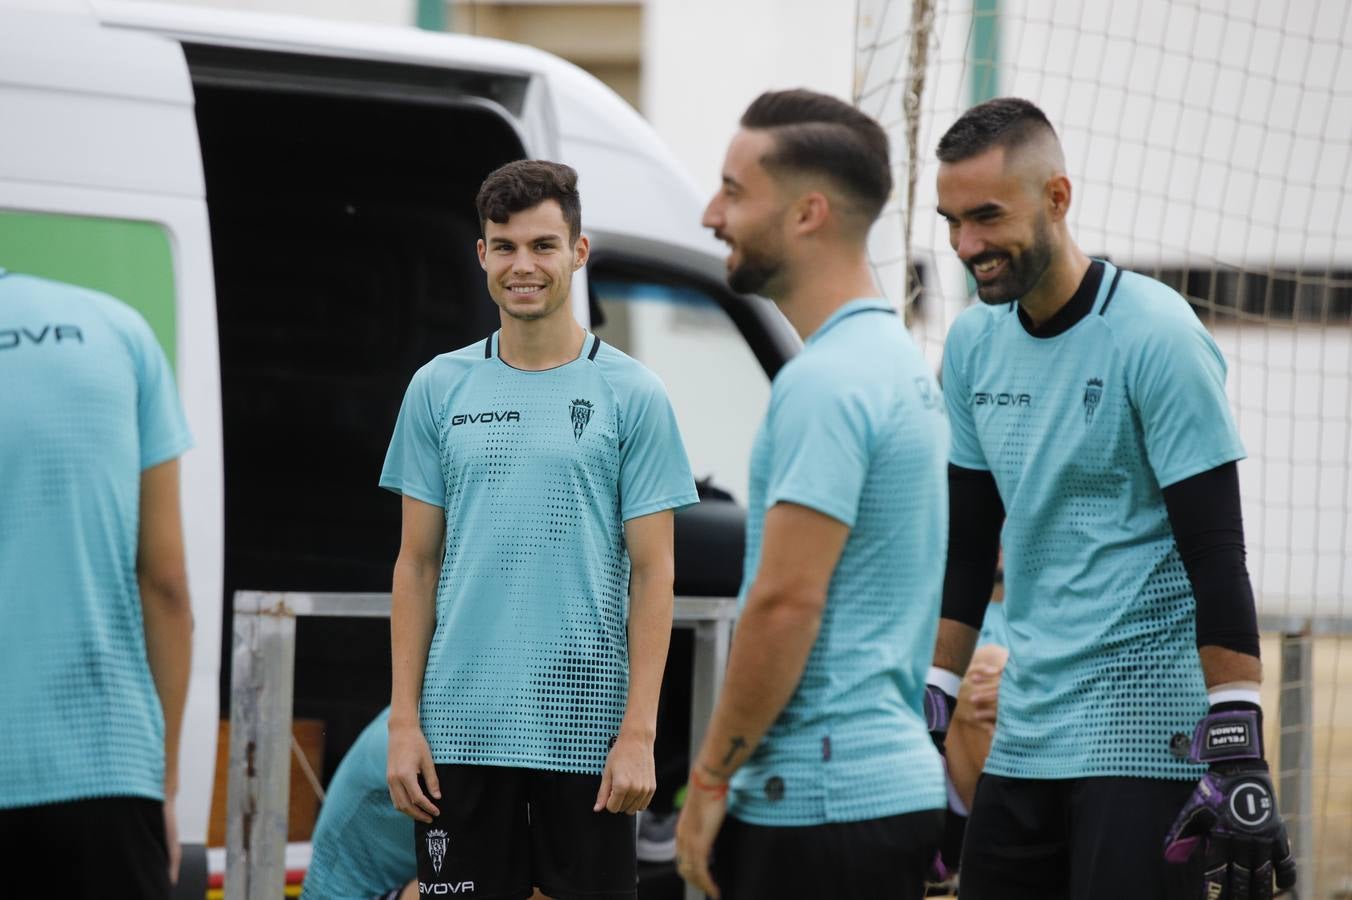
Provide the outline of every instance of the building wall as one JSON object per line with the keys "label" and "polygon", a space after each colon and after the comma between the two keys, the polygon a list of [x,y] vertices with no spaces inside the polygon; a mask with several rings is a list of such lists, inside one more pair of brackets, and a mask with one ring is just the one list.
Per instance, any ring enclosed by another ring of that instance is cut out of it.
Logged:
{"label": "building wall", "polygon": [[742,111],[761,91],[805,86],[849,99],[853,82],[854,3],[847,0],[647,0],[643,32],[643,92],[641,109],[702,187],[711,193],[717,187],[723,155]]}
{"label": "building wall", "polygon": [[606,0],[599,2],[485,2],[460,0],[449,5],[448,27],[456,32],[497,38],[531,45],[563,57],[586,70],[605,83],[636,107],[641,107],[641,44],[643,3]]}

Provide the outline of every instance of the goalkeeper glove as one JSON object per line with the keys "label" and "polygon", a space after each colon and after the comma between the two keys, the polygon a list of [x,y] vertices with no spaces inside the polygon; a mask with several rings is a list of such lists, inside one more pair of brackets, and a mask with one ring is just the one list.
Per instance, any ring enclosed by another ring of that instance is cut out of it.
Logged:
{"label": "goalkeeper glove", "polygon": [[1202,896],[1211,900],[1265,900],[1274,896],[1273,881],[1279,894],[1295,885],[1297,871],[1284,824],[1277,810],[1268,765],[1263,757],[1261,708],[1247,701],[1216,704],[1196,727],[1190,746],[1184,734],[1175,737],[1176,752],[1195,762],[1211,765],[1166,835],[1164,853],[1168,864],[1187,864],[1200,852],[1203,864]]}
{"label": "goalkeeper glove", "polygon": [[968,812],[962,803],[947,773],[947,763],[945,753],[945,742],[957,700],[935,684],[927,684],[923,701],[926,723],[930,736],[944,763],[946,788],[948,797],[948,805],[941,843],[930,871],[930,880],[934,882],[944,882],[957,875]]}
{"label": "goalkeeper glove", "polygon": [[923,702],[926,725],[936,748],[942,756],[945,750],[945,741],[957,700],[935,684],[926,684]]}

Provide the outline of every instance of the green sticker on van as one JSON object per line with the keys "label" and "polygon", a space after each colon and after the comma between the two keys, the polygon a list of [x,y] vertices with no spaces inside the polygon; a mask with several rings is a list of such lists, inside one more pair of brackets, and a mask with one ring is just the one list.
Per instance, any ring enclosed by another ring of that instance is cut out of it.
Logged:
{"label": "green sticker on van", "polygon": [[138,310],[150,324],[172,366],[175,362],[176,332],[175,297],[172,254],[168,236],[161,226],[148,222],[15,211],[0,209],[0,268],[65,282],[111,294]]}

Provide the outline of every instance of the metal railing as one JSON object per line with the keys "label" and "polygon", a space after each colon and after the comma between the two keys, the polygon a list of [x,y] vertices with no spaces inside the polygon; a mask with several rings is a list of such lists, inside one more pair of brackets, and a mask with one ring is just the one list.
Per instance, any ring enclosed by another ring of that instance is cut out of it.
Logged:
{"label": "metal railing", "polygon": [[[295,621],[300,616],[389,618],[391,602],[390,594],[240,591],[234,599],[225,897],[229,900],[274,900],[284,891],[294,683]],[[1313,885],[1314,809],[1312,790],[1312,742],[1311,636],[1348,634],[1352,624],[1343,619],[1261,616],[1259,630],[1281,634],[1279,714],[1280,805],[1296,849],[1302,883]],[[673,626],[691,628],[694,635],[690,721],[692,762],[700,747],[717,698],[727,660],[736,608],[733,598],[676,597]],[[686,900],[697,900],[699,894],[687,886]]]}
{"label": "metal railing", "polygon": [[[234,595],[225,893],[226,900],[275,900],[284,892],[292,725],[296,619],[301,616],[389,618],[391,605],[390,594],[239,591]],[[701,743],[721,684],[729,649],[736,610],[733,598],[676,597],[673,626],[694,629],[691,711],[691,760]],[[687,899],[699,896],[687,888]]]}

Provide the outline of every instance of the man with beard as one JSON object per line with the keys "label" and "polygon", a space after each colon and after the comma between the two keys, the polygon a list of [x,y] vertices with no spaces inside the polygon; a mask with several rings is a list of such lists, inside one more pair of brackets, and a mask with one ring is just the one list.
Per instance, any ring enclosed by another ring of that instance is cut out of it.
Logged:
{"label": "man with beard", "polygon": [[936,382],[896,312],[878,293],[867,257],[866,237],[891,191],[887,136],[875,121],[835,98],[797,90],[761,95],[747,110],[726,155],[721,188],[707,207],[703,223],[729,246],[729,284],[771,298],[806,342],[775,378],[768,410],[752,452],[745,564],[739,616],[722,693],[691,772],[690,787],[677,829],[678,872],[701,890],[726,898],[920,897],[942,826],[945,795],[943,769],[921,714],[924,677],[938,616],[947,509],[944,470],[949,437]]}
{"label": "man with beard", "polygon": [[403,496],[403,533],[394,575],[392,617],[392,703],[389,719],[388,784],[395,807],[413,818],[420,894],[525,899],[536,885],[552,898],[633,898],[637,885],[634,819],[631,814],[646,807],[656,787],[653,754],[657,706],[673,617],[673,510],[697,502],[696,489],[670,403],[658,377],[578,325],[568,304],[572,276],[588,259],[575,171],[545,161],[519,161],[490,173],[476,199],[483,235],[477,246],[489,293],[500,309],[501,328],[487,339],[433,359],[412,377],[379,483]]}
{"label": "man with beard", "polygon": [[976,281],[980,300],[953,324],[945,350],[943,382],[953,435],[949,472],[951,529],[941,622],[927,699],[937,733],[971,655],[1002,544],[1009,656],[1000,691],[998,728],[973,803],[962,859],[962,896],[967,900],[1067,897],[1265,897],[1294,883],[1294,865],[1263,756],[1255,604],[1245,564],[1236,462],[1244,455],[1224,393],[1225,362],[1183,297],[1156,281],[1084,255],[1066,227],[1072,193],[1059,140],[1043,113],[1024,99],[996,99],[965,112],[939,142],[938,205],[953,247]]}

